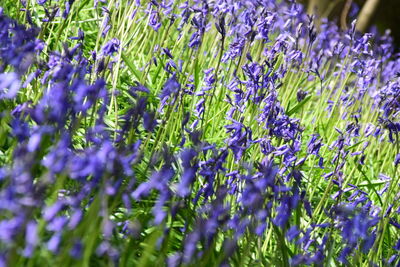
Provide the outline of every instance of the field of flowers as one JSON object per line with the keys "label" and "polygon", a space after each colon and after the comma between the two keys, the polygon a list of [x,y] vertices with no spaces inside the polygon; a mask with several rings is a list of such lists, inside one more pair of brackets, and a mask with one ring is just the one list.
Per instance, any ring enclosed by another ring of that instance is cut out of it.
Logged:
{"label": "field of flowers", "polygon": [[0,7],[0,266],[339,266],[398,266],[400,262],[400,199],[398,166],[400,162],[400,56],[395,53],[390,35],[356,33],[354,21],[345,32],[329,21],[319,23],[294,1],[262,0],[148,0],[67,0],[2,0]]}

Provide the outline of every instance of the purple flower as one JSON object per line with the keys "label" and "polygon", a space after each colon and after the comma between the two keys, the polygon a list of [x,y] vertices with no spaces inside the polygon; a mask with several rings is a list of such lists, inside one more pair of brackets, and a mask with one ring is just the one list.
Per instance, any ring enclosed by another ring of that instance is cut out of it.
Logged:
{"label": "purple flower", "polygon": [[148,94],[150,93],[150,90],[146,87],[143,85],[139,83],[136,83],[136,85],[131,87],[130,88],[129,93],[134,97],[138,96],[137,95],[136,92],[142,92]]}
{"label": "purple flower", "polygon": [[347,258],[350,254],[352,250],[350,247],[346,246],[341,252],[338,258],[339,261],[347,265],[349,263],[347,259]]}
{"label": "purple flower", "polygon": [[289,202],[289,198],[285,197],[286,198],[282,199],[280,204],[278,208],[277,209],[277,214],[275,218],[273,220],[274,224],[282,228],[285,226],[291,215],[291,208]]}
{"label": "purple flower", "polygon": [[65,206],[64,202],[62,201],[56,201],[52,206],[46,207],[46,208],[43,212],[43,217],[46,221],[50,221],[55,217],[58,212],[62,210]]}
{"label": "purple flower", "polygon": [[158,191],[162,191],[166,189],[167,184],[172,177],[173,177],[175,173],[172,169],[167,166],[164,166],[160,171],[154,172],[148,181],[141,184],[138,187],[131,195],[134,199],[139,200],[143,197],[148,195],[152,189],[157,189]]}
{"label": "purple flower", "polygon": [[394,164],[397,165],[400,163],[400,153],[395,156]]}
{"label": "purple flower", "polygon": [[23,222],[23,218],[19,217],[16,217],[9,220],[1,220],[0,223],[0,240],[4,242],[5,243],[12,243],[14,238],[19,232],[21,229],[22,231],[21,227]]}
{"label": "purple flower", "polygon": [[297,228],[296,226],[292,226],[286,233],[286,237],[287,237],[289,241],[291,241],[295,238],[300,234],[300,232]]}
{"label": "purple flower", "polygon": [[54,253],[58,253],[59,247],[61,240],[61,234],[59,231],[58,233],[54,233],[50,239],[47,243],[47,246],[48,250]]}
{"label": "purple flower", "polygon": [[183,262],[186,263],[186,264],[191,262],[196,251],[197,242],[198,242],[200,238],[200,234],[198,232],[194,232],[192,233],[191,233],[185,238]]}
{"label": "purple flower", "polygon": [[69,220],[68,227],[70,229],[75,229],[81,220],[83,216],[83,214],[82,210],[78,209],[76,209],[72,214]]}
{"label": "purple flower", "polygon": [[158,31],[162,24],[161,23],[160,21],[159,23],[159,16],[157,11],[156,10],[152,10],[151,14],[150,12],[149,25],[156,31]]}
{"label": "purple flower", "polygon": [[166,189],[162,190],[164,191],[161,191],[157,201],[153,208],[152,212],[154,216],[154,224],[157,225],[161,224],[166,217],[167,215],[167,213],[164,206],[165,206],[166,202],[171,198],[171,196],[170,192]]}
{"label": "purple flower", "polygon": [[175,253],[169,256],[167,260],[167,266],[170,267],[176,267],[181,266],[182,257],[182,253],[176,252],[178,253]]}
{"label": "purple flower", "polygon": [[14,98],[17,94],[21,86],[21,83],[16,73],[12,72],[8,72],[10,73],[1,73],[0,76],[0,99],[5,98]]}
{"label": "purple flower", "polygon": [[70,137],[66,135],[61,138],[61,139],[57,145],[47,154],[43,160],[43,165],[47,167],[52,172],[56,174],[61,173],[65,168],[72,153],[71,152],[69,147],[70,145]]}
{"label": "purple flower", "polygon": [[30,134],[30,129],[29,124],[19,119],[15,119],[11,122],[12,132],[13,130],[13,135],[17,138],[19,142],[22,142],[29,138]]}
{"label": "purple flower", "polygon": [[179,91],[181,87],[176,77],[176,74],[174,74],[173,76],[166,81],[162,90],[160,94],[160,99],[163,100],[170,97],[173,94]]}
{"label": "purple flower", "polygon": [[155,118],[156,114],[153,112],[145,112],[143,115],[143,125],[146,131],[151,132],[152,132],[157,125],[157,120]]}
{"label": "purple flower", "polygon": [[82,242],[78,240],[79,241],[74,242],[74,243],[70,251],[70,255],[74,258],[76,259],[80,259],[82,256],[83,249],[84,247]]}
{"label": "purple flower", "polygon": [[226,34],[225,23],[225,17],[223,14],[219,19],[219,21],[215,23],[215,25],[217,29],[217,31],[221,34],[222,38],[224,38]]}
{"label": "purple flower", "polygon": [[83,41],[84,39],[84,33],[81,29],[80,27],[78,30],[78,36],[74,37],[70,37],[69,39],[74,40]]}
{"label": "purple flower", "polygon": [[182,176],[181,181],[178,185],[178,195],[182,197],[189,196],[191,183],[194,181],[196,173],[198,166],[197,162],[192,163],[192,162],[197,155],[196,151],[192,149],[186,149],[181,153],[182,165],[184,169]]}
{"label": "purple flower", "polygon": [[105,44],[102,48],[102,55],[105,56],[111,56],[120,49],[120,41],[118,39],[114,38],[113,38]]}
{"label": "purple flower", "polygon": [[31,221],[27,223],[26,228],[25,240],[26,240],[24,252],[24,256],[29,257],[31,257],[38,242],[37,223],[33,221]]}
{"label": "purple flower", "polygon": [[89,108],[96,104],[97,100],[106,98],[105,80],[101,79],[97,79],[92,85],[86,85],[85,81],[76,80],[72,89],[75,91],[75,95],[73,96],[74,106],[74,112],[78,113],[80,112],[84,112],[86,113]]}
{"label": "purple flower", "polygon": [[51,220],[51,221],[47,226],[47,230],[55,232],[61,232],[64,227],[67,223],[68,221],[67,217],[63,216],[58,216]]}

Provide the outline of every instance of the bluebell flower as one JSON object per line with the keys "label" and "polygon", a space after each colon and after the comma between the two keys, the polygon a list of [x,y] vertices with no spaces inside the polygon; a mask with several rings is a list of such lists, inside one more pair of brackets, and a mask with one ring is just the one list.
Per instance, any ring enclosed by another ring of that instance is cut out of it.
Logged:
{"label": "bluebell flower", "polygon": [[25,240],[25,246],[24,251],[23,253],[25,257],[32,257],[34,250],[39,241],[37,227],[37,223],[33,221],[29,221],[26,226]]}
{"label": "bluebell flower", "polygon": [[120,42],[118,39],[114,38],[113,38],[104,45],[103,46],[101,50],[103,56],[111,56],[115,53],[120,49]]}
{"label": "bluebell flower", "polygon": [[18,140],[20,142],[22,142],[28,139],[30,135],[30,129],[29,124],[17,118],[16,118],[12,120],[11,125],[12,130],[13,134]]}
{"label": "bluebell flower", "polygon": [[149,24],[155,31],[158,31],[162,24],[159,21],[159,15],[157,10],[153,9],[152,9],[150,13]]}
{"label": "bluebell flower", "polygon": [[168,257],[167,262],[167,266],[170,267],[177,267],[181,265],[182,257],[182,253],[178,252],[177,252],[173,254]]}
{"label": "bluebell flower", "polygon": [[47,224],[46,230],[47,229],[48,231],[57,232],[61,232],[64,228],[68,222],[68,218],[65,216],[58,216],[54,218]]}
{"label": "bluebell flower", "polygon": [[47,221],[51,221],[57,214],[60,211],[65,207],[65,203],[62,201],[56,201],[52,206],[46,207],[44,211],[43,212],[43,218]]}
{"label": "bluebell flower", "polygon": [[156,189],[160,191],[164,190],[167,185],[166,183],[174,176],[174,172],[171,168],[165,167],[158,172],[154,172],[153,174],[148,181],[141,184],[138,187],[131,195],[134,199],[139,200],[143,197],[148,195],[152,189]]}
{"label": "bluebell flower", "polygon": [[167,212],[165,211],[165,207],[164,207],[166,203],[171,197],[171,195],[169,191],[166,188],[162,191],[161,191],[159,196],[157,200],[155,205],[153,206],[153,210],[152,210],[154,217],[154,224],[157,225],[161,224],[167,215]]}
{"label": "bluebell flower", "polygon": [[61,240],[61,233],[54,233],[50,239],[47,243],[47,249],[52,252],[56,254],[57,253],[58,253]]}
{"label": "bluebell flower", "polygon": [[21,82],[18,77],[16,73],[12,72],[8,72],[10,73],[1,73],[0,76],[0,99],[4,98],[8,98],[8,99],[16,97],[16,96],[18,92],[21,87]]}
{"label": "bluebell flower", "polygon": [[165,100],[163,99],[168,98],[172,95],[177,92],[181,89],[181,86],[178,81],[176,77],[176,74],[174,74],[173,76],[166,81],[162,90],[159,97],[160,97],[161,100]]}
{"label": "bluebell flower", "polygon": [[78,241],[75,241],[70,251],[70,255],[74,258],[76,259],[80,259],[82,256],[82,254],[84,247],[83,243],[81,241],[77,240]]}
{"label": "bluebell flower", "polygon": [[289,241],[291,241],[295,238],[300,234],[300,232],[297,228],[296,226],[291,226],[293,227],[290,227],[288,231],[286,233],[286,237],[287,237]]}
{"label": "bluebell flower", "polygon": [[82,210],[78,208],[74,210],[70,218],[69,217],[68,228],[71,229],[75,229],[75,228],[79,223],[82,220],[83,214]]}

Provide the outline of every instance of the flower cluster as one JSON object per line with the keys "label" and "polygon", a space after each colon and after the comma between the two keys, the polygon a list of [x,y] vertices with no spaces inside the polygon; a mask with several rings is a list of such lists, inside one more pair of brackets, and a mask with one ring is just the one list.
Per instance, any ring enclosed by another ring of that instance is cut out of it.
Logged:
{"label": "flower cluster", "polygon": [[[328,265],[395,265],[400,263],[399,175],[397,169],[399,162],[400,58],[394,51],[390,35],[362,34],[355,31],[355,22],[344,32],[331,22],[323,20],[315,27],[315,18],[306,14],[302,6],[292,1],[201,1],[151,1],[144,5],[141,1],[70,1],[53,7],[50,1],[39,1],[31,6],[22,1],[23,9],[14,10],[9,0],[0,11],[0,266],[23,264],[109,265],[124,266],[164,264],[170,266],[205,265],[239,266],[253,264],[269,266]],[[11,18],[13,14],[28,21],[27,27]]]}

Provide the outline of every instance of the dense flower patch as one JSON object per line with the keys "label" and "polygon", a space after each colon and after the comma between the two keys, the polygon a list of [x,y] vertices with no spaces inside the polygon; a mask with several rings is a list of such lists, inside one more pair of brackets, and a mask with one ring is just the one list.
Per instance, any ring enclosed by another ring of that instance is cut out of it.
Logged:
{"label": "dense flower patch", "polygon": [[316,29],[314,18],[305,14],[301,5],[291,1],[145,1],[67,1],[63,2],[39,1],[5,1],[0,13],[0,266],[45,266],[54,264],[92,266],[152,266],[157,264],[171,266],[245,266],[249,265],[280,266],[316,265],[395,266],[400,263],[399,165],[400,58],[395,52],[389,35],[358,34],[354,29],[354,21],[344,33],[333,23],[324,20]]}

